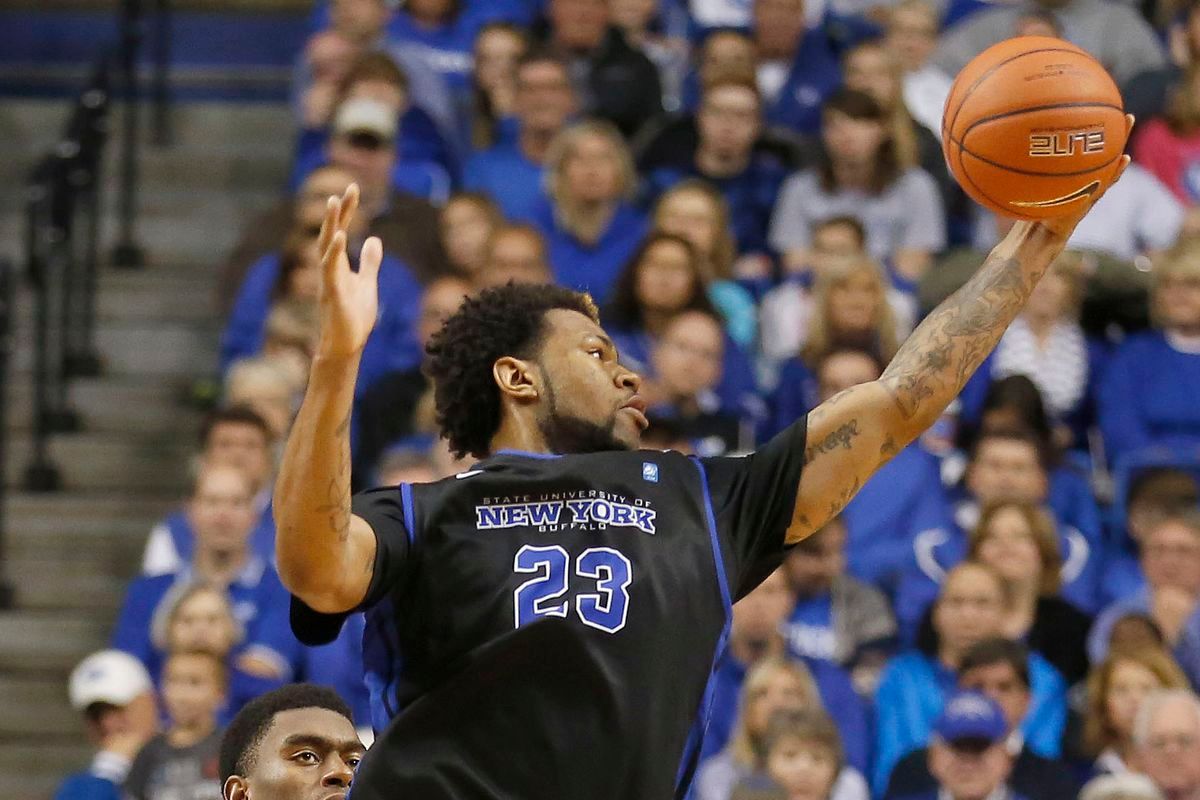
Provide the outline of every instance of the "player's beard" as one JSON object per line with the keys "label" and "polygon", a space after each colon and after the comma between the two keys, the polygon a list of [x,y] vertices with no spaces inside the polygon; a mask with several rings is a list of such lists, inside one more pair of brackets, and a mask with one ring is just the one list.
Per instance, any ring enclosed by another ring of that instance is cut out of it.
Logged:
{"label": "player's beard", "polygon": [[616,410],[603,425],[572,415],[559,413],[556,400],[556,392],[551,381],[545,379],[545,386],[547,407],[546,413],[538,422],[539,429],[550,452],[564,454],[600,452],[631,449],[629,445],[618,438],[615,433],[617,421]]}

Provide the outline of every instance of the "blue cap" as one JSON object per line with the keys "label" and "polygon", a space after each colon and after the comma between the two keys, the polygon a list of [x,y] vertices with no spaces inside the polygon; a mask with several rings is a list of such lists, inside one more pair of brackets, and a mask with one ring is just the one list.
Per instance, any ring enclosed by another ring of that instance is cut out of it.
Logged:
{"label": "blue cap", "polygon": [[956,691],[948,700],[934,726],[934,732],[943,742],[952,743],[969,740],[995,743],[1003,740],[1008,735],[1007,723],[1000,708],[992,699],[977,691]]}

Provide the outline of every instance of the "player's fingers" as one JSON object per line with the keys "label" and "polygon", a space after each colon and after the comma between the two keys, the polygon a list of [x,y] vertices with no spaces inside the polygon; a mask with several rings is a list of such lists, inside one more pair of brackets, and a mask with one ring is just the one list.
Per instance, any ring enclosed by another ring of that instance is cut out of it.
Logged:
{"label": "player's fingers", "polygon": [[357,183],[351,183],[342,197],[340,213],[338,219],[338,229],[345,232],[358,207],[360,196],[360,191]]}
{"label": "player's fingers", "polygon": [[323,257],[328,249],[337,225],[340,200],[335,196],[329,196],[318,237],[318,251]]}
{"label": "player's fingers", "polygon": [[1128,140],[1128,136],[1131,134],[1132,130],[1135,125],[1136,121],[1135,115],[1131,114],[1126,114],[1125,117],[1127,128],[1126,135],[1126,140]]}
{"label": "player's fingers", "polygon": [[339,230],[334,233],[329,247],[322,257],[322,286],[327,287],[335,285],[338,270],[346,251],[346,233]]}
{"label": "player's fingers", "polygon": [[382,243],[378,237],[373,236],[368,238],[362,246],[359,264],[359,275],[373,283],[377,281],[383,255]]}

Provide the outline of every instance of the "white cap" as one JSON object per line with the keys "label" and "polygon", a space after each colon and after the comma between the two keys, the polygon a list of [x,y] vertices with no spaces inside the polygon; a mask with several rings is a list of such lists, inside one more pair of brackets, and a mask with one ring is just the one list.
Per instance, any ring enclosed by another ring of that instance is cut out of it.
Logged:
{"label": "white cap", "polygon": [[116,706],[125,706],[141,694],[152,689],[152,682],[143,664],[134,656],[119,650],[103,650],[90,655],[77,665],[70,675],[68,689],[71,705],[77,710],[84,710],[93,704],[102,702]]}
{"label": "white cap", "polygon": [[397,135],[398,121],[396,110],[379,101],[368,98],[354,98],[341,103],[336,113],[333,126],[335,134],[344,135],[359,132],[367,132],[386,140],[393,140]]}

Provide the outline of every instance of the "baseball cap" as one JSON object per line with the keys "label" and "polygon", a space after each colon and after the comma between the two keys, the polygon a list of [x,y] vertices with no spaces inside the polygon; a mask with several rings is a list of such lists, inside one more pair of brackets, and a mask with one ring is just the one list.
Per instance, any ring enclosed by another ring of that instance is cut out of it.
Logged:
{"label": "baseball cap", "polygon": [[124,706],[143,693],[152,689],[152,683],[146,669],[138,659],[127,653],[116,650],[105,650],[91,654],[76,666],[69,677],[68,692],[72,707],[81,711],[96,703],[105,703],[117,706]]}
{"label": "baseball cap", "polygon": [[397,112],[386,104],[370,98],[353,98],[342,103],[336,112],[333,128],[336,135],[370,134],[385,140],[394,140],[398,126]]}
{"label": "baseball cap", "polygon": [[975,691],[957,691],[950,697],[934,726],[934,734],[947,744],[970,741],[992,744],[1004,740],[1007,735],[1007,724],[999,706],[987,696]]}

